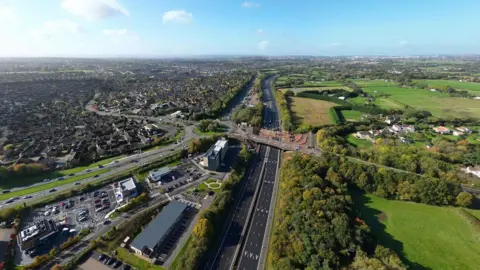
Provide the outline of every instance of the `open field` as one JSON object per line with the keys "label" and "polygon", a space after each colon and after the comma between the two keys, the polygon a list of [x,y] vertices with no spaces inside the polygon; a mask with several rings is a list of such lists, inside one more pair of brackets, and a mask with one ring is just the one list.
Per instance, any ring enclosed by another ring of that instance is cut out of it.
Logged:
{"label": "open field", "polygon": [[310,99],[306,98],[292,97],[290,100],[290,108],[292,112],[292,118],[296,126],[300,126],[300,124],[308,124],[314,126],[319,126],[323,125],[332,124],[332,120],[329,115],[328,111],[330,107],[338,106],[338,104],[326,101]]}
{"label": "open field", "polygon": [[353,110],[342,110],[341,113],[342,114],[344,119],[348,121],[359,121],[361,117],[363,114],[362,112]]}
{"label": "open field", "polygon": [[343,86],[343,84],[339,82],[335,81],[306,81],[308,82],[304,82],[304,86],[307,87],[339,87]]}
{"label": "open field", "polygon": [[419,109],[427,110],[437,117],[449,119],[456,118],[465,118],[467,117],[479,119],[480,117],[480,101],[471,99],[451,97],[445,94],[430,91],[422,89],[408,88],[404,88],[396,86],[370,86],[362,88],[364,91],[369,93],[374,96],[382,94],[389,95],[376,98],[375,103],[382,108],[389,109],[402,108],[406,105]]}
{"label": "open field", "polygon": [[290,90],[294,92],[295,93],[297,93],[305,91],[318,91],[329,90],[340,89],[348,91],[354,91],[350,88],[351,87],[339,85],[341,86],[323,86],[307,87],[287,88],[282,88],[277,90],[284,92],[283,93],[288,90]]}
{"label": "open field", "polygon": [[458,209],[451,207],[440,207],[401,201],[388,200],[370,195],[364,195],[354,191],[355,208],[359,210],[362,219],[371,227],[371,231],[377,236],[379,243],[396,251],[407,265],[414,269],[477,269],[480,264],[480,241],[477,236],[479,232],[458,214]]}
{"label": "open field", "polygon": [[0,194],[0,200],[4,200],[13,197],[17,196],[21,196],[37,192],[54,188],[58,186],[66,184],[71,183],[87,178],[93,177],[93,176],[99,174],[97,175],[103,174],[109,171],[109,169],[103,169],[101,170],[100,170],[85,174],[76,176],[62,180],[55,180],[57,181],[52,180],[52,181],[41,185],[23,189],[21,190],[15,191],[5,194]]}
{"label": "open field", "polygon": [[388,86],[397,86],[397,84],[395,82],[377,79],[375,80],[357,79],[355,80],[353,80],[359,87],[364,88],[362,87]]}
{"label": "open field", "polygon": [[479,94],[480,96],[480,83],[470,82],[463,82],[452,80],[416,80],[416,82],[422,82],[426,83],[430,86],[428,87],[439,86],[445,86],[447,85],[452,87],[456,89],[457,90],[465,90],[473,94]]}

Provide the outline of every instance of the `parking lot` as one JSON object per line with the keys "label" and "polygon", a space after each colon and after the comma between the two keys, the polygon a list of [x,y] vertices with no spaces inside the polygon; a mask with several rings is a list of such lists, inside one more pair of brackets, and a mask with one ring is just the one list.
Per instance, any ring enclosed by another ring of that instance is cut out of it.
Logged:
{"label": "parking lot", "polygon": [[[58,247],[71,236],[75,235],[83,229],[89,228],[95,231],[98,227],[106,225],[105,215],[116,207],[117,204],[112,186],[108,185],[103,188],[90,193],[72,197],[63,201],[40,208],[34,209],[29,217],[24,221],[24,225],[22,229],[26,228],[43,219],[50,219],[56,222],[64,228],[68,228],[71,233],[64,238],[55,238],[52,242],[45,246],[40,250],[36,250],[32,255],[29,251],[17,252],[17,263],[23,265],[31,263],[35,255],[39,255],[47,253],[54,247]],[[60,235],[64,235],[63,230]]]}
{"label": "parking lot", "polygon": [[176,167],[169,173],[162,178],[161,184],[150,183],[151,189],[156,189],[160,188],[165,190],[165,192],[170,192],[179,187],[198,179],[203,176],[207,173],[205,171],[199,168],[192,163],[191,162],[187,162]]}
{"label": "parking lot", "polygon": [[113,257],[104,254],[99,252],[93,252],[91,257],[84,263],[78,268],[86,270],[117,269],[128,270],[133,268],[131,266]]}

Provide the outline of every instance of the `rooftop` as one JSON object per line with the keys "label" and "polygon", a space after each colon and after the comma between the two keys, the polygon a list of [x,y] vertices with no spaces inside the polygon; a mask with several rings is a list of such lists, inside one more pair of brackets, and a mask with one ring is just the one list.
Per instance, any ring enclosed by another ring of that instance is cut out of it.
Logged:
{"label": "rooftop", "polygon": [[227,142],[228,141],[224,138],[222,138],[216,142],[206,153],[205,155],[208,156],[215,156],[226,146]]}
{"label": "rooftop", "polygon": [[135,182],[134,182],[133,178],[129,178],[120,182],[120,186],[122,190],[135,190],[136,188]]}
{"label": "rooftop", "polygon": [[166,206],[165,206],[159,215],[135,238],[131,244],[131,246],[136,248],[142,251],[145,247],[153,250],[155,246],[164,236],[168,231],[175,223],[178,218],[183,212],[187,208],[186,204],[176,201],[172,201]]}

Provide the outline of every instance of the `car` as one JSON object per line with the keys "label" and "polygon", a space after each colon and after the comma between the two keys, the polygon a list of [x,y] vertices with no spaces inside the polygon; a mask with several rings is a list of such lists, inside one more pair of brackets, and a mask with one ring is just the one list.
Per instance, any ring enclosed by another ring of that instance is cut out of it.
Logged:
{"label": "car", "polygon": [[117,261],[113,264],[113,268],[117,268],[120,267],[123,263],[121,261]]}
{"label": "car", "polygon": [[76,173],[72,173],[67,176],[74,176],[75,174]]}
{"label": "car", "polygon": [[54,206],[48,205],[44,207],[47,209],[50,209]]}
{"label": "car", "polygon": [[59,177],[58,180],[64,180],[66,178],[62,177]]}
{"label": "car", "polygon": [[6,201],[5,204],[13,203],[15,201],[13,200],[9,199],[11,200]]}
{"label": "car", "polygon": [[28,196],[24,196],[24,199],[28,199],[34,197],[31,195],[26,195]]}
{"label": "car", "polygon": [[79,222],[82,222],[87,220],[87,216],[82,216],[79,218]]}
{"label": "car", "polygon": [[91,172],[93,170],[90,169],[88,169],[84,171],[88,172]]}
{"label": "car", "polygon": [[50,192],[50,193],[58,191],[56,189],[52,189],[48,191]]}
{"label": "car", "polygon": [[50,211],[46,211],[44,214],[46,216],[48,216],[52,213]]}
{"label": "car", "polygon": [[131,268],[131,266],[127,264],[125,264],[122,268],[122,270],[130,270]]}
{"label": "car", "polygon": [[116,262],[117,260],[115,258],[111,258],[107,261],[107,265],[110,265]]}
{"label": "car", "polygon": [[75,182],[74,185],[80,185],[82,183],[78,182]]}
{"label": "car", "polygon": [[97,199],[93,202],[96,204],[102,201],[99,199]]}
{"label": "car", "polygon": [[9,190],[3,190],[2,193],[5,194],[12,192]]}
{"label": "car", "polygon": [[79,198],[80,201],[84,201],[85,200],[85,196],[84,198],[83,196]]}
{"label": "car", "polygon": [[103,261],[105,258],[105,254],[100,254],[98,258],[99,261]]}
{"label": "car", "polygon": [[21,198],[16,196],[12,198],[10,199],[12,200],[19,200]]}
{"label": "car", "polygon": [[43,182],[49,182],[51,180],[49,179],[44,179]]}
{"label": "car", "polygon": [[102,223],[105,225],[107,225],[111,223],[111,221],[107,219],[108,220],[106,220]]}
{"label": "car", "polygon": [[108,200],[110,199],[106,198],[102,200],[103,203],[107,203],[110,201]]}
{"label": "car", "polygon": [[119,163],[119,161],[117,160],[115,160],[114,163]]}
{"label": "car", "polygon": [[98,197],[96,196],[100,195],[100,191],[95,191],[93,194],[94,197]]}
{"label": "car", "polygon": [[99,175],[97,174],[92,177],[96,178],[100,176]]}
{"label": "car", "polygon": [[111,258],[107,256],[106,255],[103,261],[103,262],[106,266],[109,260],[110,261]]}

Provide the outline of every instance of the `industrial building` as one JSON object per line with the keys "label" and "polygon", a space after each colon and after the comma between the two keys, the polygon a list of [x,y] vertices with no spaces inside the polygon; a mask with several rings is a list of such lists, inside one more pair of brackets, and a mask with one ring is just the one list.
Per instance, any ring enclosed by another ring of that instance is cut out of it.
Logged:
{"label": "industrial building", "polygon": [[209,170],[215,171],[219,168],[228,149],[228,141],[224,138],[222,138],[216,142],[206,153],[203,159],[203,165]]}
{"label": "industrial building", "polygon": [[164,241],[182,218],[183,214],[187,208],[187,205],[178,201],[172,201],[166,206],[165,206],[158,216],[152,221],[149,224],[133,241],[130,245],[130,247],[136,254],[146,258],[150,258],[155,257],[155,252],[160,249]]}
{"label": "industrial building", "polygon": [[116,199],[119,204],[125,202],[130,198],[132,198],[138,196],[138,193],[137,188],[135,182],[133,178],[130,178],[123,180],[114,184],[114,190]]}
{"label": "industrial building", "polygon": [[54,221],[44,219],[38,222],[33,225],[23,230],[18,234],[17,239],[20,246],[22,250],[30,249],[42,244],[48,242],[49,238],[55,235],[59,232],[59,229]]}
{"label": "industrial building", "polygon": [[157,183],[161,185],[163,181],[170,180],[169,175],[172,170],[173,169],[167,166],[157,169],[153,170],[149,172],[149,178],[150,182],[155,183]]}

